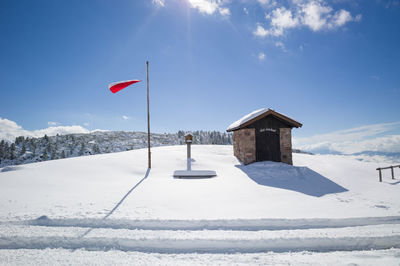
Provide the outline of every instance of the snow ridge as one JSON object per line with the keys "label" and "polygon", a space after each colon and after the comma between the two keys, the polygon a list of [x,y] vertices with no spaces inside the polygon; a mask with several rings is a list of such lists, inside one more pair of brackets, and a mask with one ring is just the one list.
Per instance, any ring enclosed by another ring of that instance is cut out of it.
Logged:
{"label": "snow ridge", "polygon": [[[374,250],[394,248],[400,248],[400,227],[399,218],[389,219],[382,219],[375,217],[365,218],[371,223],[383,222],[382,224],[347,227],[340,227],[340,223],[350,225],[349,219],[344,219],[338,223],[332,223],[331,228],[298,229],[282,230],[263,230],[247,231],[242,220],[242,230],[236,227],[232,231],[227,228],[211,230],[205,229],[195,231],[188,229],[183,230],[169,229],[160,227],[154,230],[132,229],[113,229],[109,227],[96,228],[95,223],[88,234],[81,234],[87,229],[83,227],[39,226],[8,224],[0,224],[0,249],[65,249],[74,250],[81,249],[93,251],[107,251],[111,250],[165,253],[229,253],[286,252],[310,251],[315,252]],[[312,223],[312,218],[307,220]]]}
{"label": "snow ridge", "polygon": [[82,239],[80,238],[56,237],[22,237],[0,238],[0,249],[39,249],[52,248],[98,250],[105,251],[112,250],[166,253],[234,253],[240,252],[244,253],[267,252],[267,251],[280,252],[316,251],[320,252],[339,251],[347,251],[396,248],[400,248],[400,235],[376,237],[346,237],[333,239],[329,238],[294,238],[271,240],[272,239],[252,240],[195,240],[190,239],[180,240],[163,239],[155,240],[142,239],[138,240],[114,238],[109,239],[99,237]]}
{"label": "snow ridge", "polygon": [[12,224],[18,224],[30,226],[74,227],[93,228],[101,228],[139,230],[231,230],[249,231],[268,230],[290,230],[305,229],[328,228],[350,227],[387,224],[400,224],[400,216],[372,217],[352,218],[330,219],[241,219],[201,220],[145,220],[101,219],[49,219],[46,215],[37,219],[20,222],[12,222]]}

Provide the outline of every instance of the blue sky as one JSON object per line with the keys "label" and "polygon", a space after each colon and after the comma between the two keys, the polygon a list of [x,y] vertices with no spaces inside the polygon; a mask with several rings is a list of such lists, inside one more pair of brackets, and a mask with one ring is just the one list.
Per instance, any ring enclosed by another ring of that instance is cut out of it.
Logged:
{"label": "blue sky", "polygon": [[314,136],[379,125],[386,129],[367,138],[394,136],[400,135],[400,51],[400,1],[300,0],[277,1],[271,0],[151,0],[110,1],[106,0],[66,1],[56,0],[16,1],[0,0],[0,58],[1,94],[0,117],[6,127],[12,124],[30,132],[57,126],[80,126],[86,130],[102,129],[146,131],[146,82],[138,83],[114,95],[108,91],[107,84],[115,81],[139,78],[145,80],[145,61],[150,60],[151,125],[154,132],[174,132],[178,130],[224,130],[231,123],[251,111],[265,107],[273,108],[303,123],[303,128],[294,130],[295,137],[303,140]]}

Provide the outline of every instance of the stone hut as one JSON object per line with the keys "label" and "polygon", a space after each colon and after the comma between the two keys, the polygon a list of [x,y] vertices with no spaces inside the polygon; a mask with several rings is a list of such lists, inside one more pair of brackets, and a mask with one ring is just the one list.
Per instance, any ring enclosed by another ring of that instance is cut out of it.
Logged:
{"label": "stone hut", "polygon": [[271,109],[263,108],[264,109],[257,110],[245,116],[232,124],[227,128],[227,132],[233,132],[233,137],[234,155],[245,164],[247,164],[258,161],[270,161],[283,162],[292,165],[292,154],[291,131],[293,127],[300,128],[302,124],[290,118]]}

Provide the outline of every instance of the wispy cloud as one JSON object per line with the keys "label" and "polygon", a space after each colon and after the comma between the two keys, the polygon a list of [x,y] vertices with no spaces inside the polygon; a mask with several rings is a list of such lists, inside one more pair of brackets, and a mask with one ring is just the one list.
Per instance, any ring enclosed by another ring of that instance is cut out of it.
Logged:
{"label": "wispy cloud", "polygon": [[125,115],[122,115],[122,119],[126,120],[130,119],[130,117]]}
{"label": "wispy cloud", "polygon": [[361,21],[361,14],[353,17],[349,11],[342,9],[336,10],[323,0],[293,0],[293,5],[289,7],[281,6],[277,7],[270,12],[266,14],[266,19],[269,25],[264,27],[260,24],[257,24],[256,28],[253,32],[254,35],[258,37],[264,37],[268,36],[279,37],[284,35],[287,31],[291,29],[305,27],[310,29],[315,32],[323,30],[334,30],[344,26],[349,22],[354,21]]}
{"label": "wispy cloud", "polygon": [[152,0],[153,4],[157,5],[155,6],[164,7],[165,5],[165,0]]}
{"label": "wispy cloud", "polygon": [[287,52],[287,51],[286,47],[284,43],[280,41],[279,41],[275,43],[275,46],[280,48],[283,50],[281,51]]}
{"label": "wispy cloud", "polygon": [[262,5],[261,6],[268,8],[272,7],[278,4],[277,3],[275,0],[257,0],[258,3]]}
{"label": "wispy cloud", "polygon": [[60,123],[55,121],[49,121],[47,124],[50,126],[56,126],[60,125]]}
{"label": "wispy cloud", "polygon": [[296,148],[302,149],[319,153],[330,152],[337,152],[347,154],[356,153],[366,151],[393,152],[400,152],[400,135],[397,133],[400,129],[400,120],[399,122],[376,124],[369,125],[343,130],[336,131],[329,133],[316,135],[311,137],[301,138],[295,138],[293,143]]}
{"label": "wispy cloud", "polygon": [[398,0],[389,0],[387,1],[382,1],[383,4],[385,4],[385,8],[389,9],[390,8],[399,8],[400,6],[400,1]]}
{"label": "wispy cloud", "polygon": [[259,61],[264,61],[266,56],[265,53],[261,52],[260,52],[257,57]]}
{"label": "wispy cloud", "polygon": [[90,131],[83,127],[78,125],[66,126],[53,126],[43,129],[31,131],[23,129],[22,127],[15,122],[7,119],[0,118],[0,139],[4,139],[10,141],[14,141],[16,137],[20,136],[33,137],[41,137],[46,134],[49,136],[53,136],[58,134],[62,135],[66,134],[79,133],[89,133]]}

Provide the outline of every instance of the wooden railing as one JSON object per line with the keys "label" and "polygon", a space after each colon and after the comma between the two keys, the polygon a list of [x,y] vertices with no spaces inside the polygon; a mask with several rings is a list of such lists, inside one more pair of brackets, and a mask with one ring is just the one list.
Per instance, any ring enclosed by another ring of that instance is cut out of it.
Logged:
{"label": "wooden railing", "polygon": [[394,180],[394,168],[398,168],[396,167],[400,168],[400,165],[396,165],[392,166],[386,167],[377,168],[376,170],[380,171],[379,172],[379,182],[382,182],[382,174],[381,170],[390,169],[391,169],[392,180],[393,178]]}

